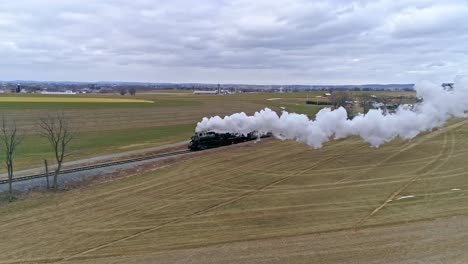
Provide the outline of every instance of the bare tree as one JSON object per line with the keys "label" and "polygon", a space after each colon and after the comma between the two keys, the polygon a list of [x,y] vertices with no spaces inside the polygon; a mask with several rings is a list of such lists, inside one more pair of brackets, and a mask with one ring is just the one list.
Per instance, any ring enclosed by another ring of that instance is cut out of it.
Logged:
{"label": "bare tree", "polygon": [[342,107],[346,110],[348,118],[351,118],[353,114],[353,103],[348,103],[353,100],[351,94],[347,91],[334,91],[330,97],[330,101],[332,102],[335,109]]}
{"label": "bare tree", "polygon": [[42,130],[42,135],[47,138],[52,147],[57,165],[54,172],[53,181],[53,187],[56,191],[58,188],[58,175],[62,167],[63,162],[66,155],[68,145],[73,138],[74,138],[76,133],[70,125],[69,119],[62,113],[53,116],[49,116],[46,118],[40,120],[39,125]]}
{"label": "bare tree", "polygon": [[16,125],[14,122],[10,125],[6,122],[5,118],[2,118],[2,122],[0,140],[4,149],[5,155],[5,162],[7,167],[9,184],[9,201],[11,202],[13,198],[12,190],[13,170],[13,158],[18,145],[22,142],[22,136],[19,135]]}
{"label": "bare tree", "polygon": [[123,88],[121,89],[120,90],[120,95],[124,96],[127,92],[128,91],[124,88]]}
{"label": "bare tree", "polygon": [[379,96],[379,100],[378,101],[382,104],[381,108],[384,114],[387,114],[389,110],[388,108],[387,108],[390,103],[391,103],[392,99],[391,97],[387,96]]}
{"label": "bare tree", "polygon": [[129,89],[129,91],[130,95],[134,96],[136,93],[136,89],[133,87]]}
{"label": "bare tree", "polygon": [[335,108],[344,107],[346,107],[346,102],[351,100],[351,97],[349,92],[347,91],[334,91],[330,97],[330,100],[333,104]]}
{"label": "bare tree", "polygon": [[362,97],[361,105],[363,109],[363,113],[365,114],[372,108],[372,104],[374,101],[372,97],[368,94],[364,94]]}

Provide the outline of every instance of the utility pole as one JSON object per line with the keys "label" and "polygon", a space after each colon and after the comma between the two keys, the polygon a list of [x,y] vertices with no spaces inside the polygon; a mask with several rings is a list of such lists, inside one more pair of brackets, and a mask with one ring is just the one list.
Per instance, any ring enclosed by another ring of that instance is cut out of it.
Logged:
{"label": "utility pole", "polygon": [[44,160],[45,169],[46,179],[47,189],[51,188],[50,187],[49,179],[48,170],[48,165],[47,160]]}

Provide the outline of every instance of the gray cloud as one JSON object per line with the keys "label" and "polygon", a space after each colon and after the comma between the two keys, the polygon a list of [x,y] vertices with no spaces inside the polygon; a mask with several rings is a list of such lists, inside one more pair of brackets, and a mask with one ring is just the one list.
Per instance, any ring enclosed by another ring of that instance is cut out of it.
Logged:
{"label": "gray cloud", "polygon": [[276,83],[357,83],[416,82],[422,79],[431,79],[435,81],[450,81],[456,74],[463,74],[468,65],[467,48],[465,44],[468,39],[468,3],[464,1],[402,1],[358,1],[332,0],[328,1],[286,0],[272,1],[268,0],[198,1],[178,0],[174,1],[126,0],[81,1],[75,0],[19,1],[7,0],[0,5],[0,79],[107,80],[197,82]]}

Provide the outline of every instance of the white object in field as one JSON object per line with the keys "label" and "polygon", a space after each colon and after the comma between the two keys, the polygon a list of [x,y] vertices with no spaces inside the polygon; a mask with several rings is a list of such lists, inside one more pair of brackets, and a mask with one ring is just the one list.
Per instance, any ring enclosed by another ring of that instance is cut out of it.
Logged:
{"label": "white object in field", "polygon": [[41,94],[47,94],[60,95],[64,95],[77,94],[77,93],[70,90],[68,90],[64,92],[56,92],[42,91]]}
{"label": "white object in field", "polygon": [[405,199],[412,198],[416,197],[413,195],[409,195],[407,196],[402,196],[397,198],[396,200],[400,200]]}

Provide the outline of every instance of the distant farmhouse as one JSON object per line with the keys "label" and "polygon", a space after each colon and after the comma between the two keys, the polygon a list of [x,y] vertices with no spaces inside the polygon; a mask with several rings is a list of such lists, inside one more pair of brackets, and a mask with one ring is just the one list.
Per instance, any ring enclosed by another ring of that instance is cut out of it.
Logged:
{"label": "distant farmhouse", "polygon": [[56,91],[50,92],[52,91],[42,91],[39,93],[44,94],[61,95],[72,95],[77,94],[77,93],[70,90],[69,90],[62,92]]}
{"label": "distant farmhouse", "polygon": [[210,94],[218,94],[218,91],[217,90],[209,91],[200,90],[196,90],[192,93],[195,94],[203,94],[201,95]]}
{"label": "distant farmhouse", "polygon": [[208,94],[213,94],[224,95],[233,94],[228,90],[222,89],[220,84],[218,84],[216,90],[196,90],[192,93],[195,94],[203,94],[207,95]]}

